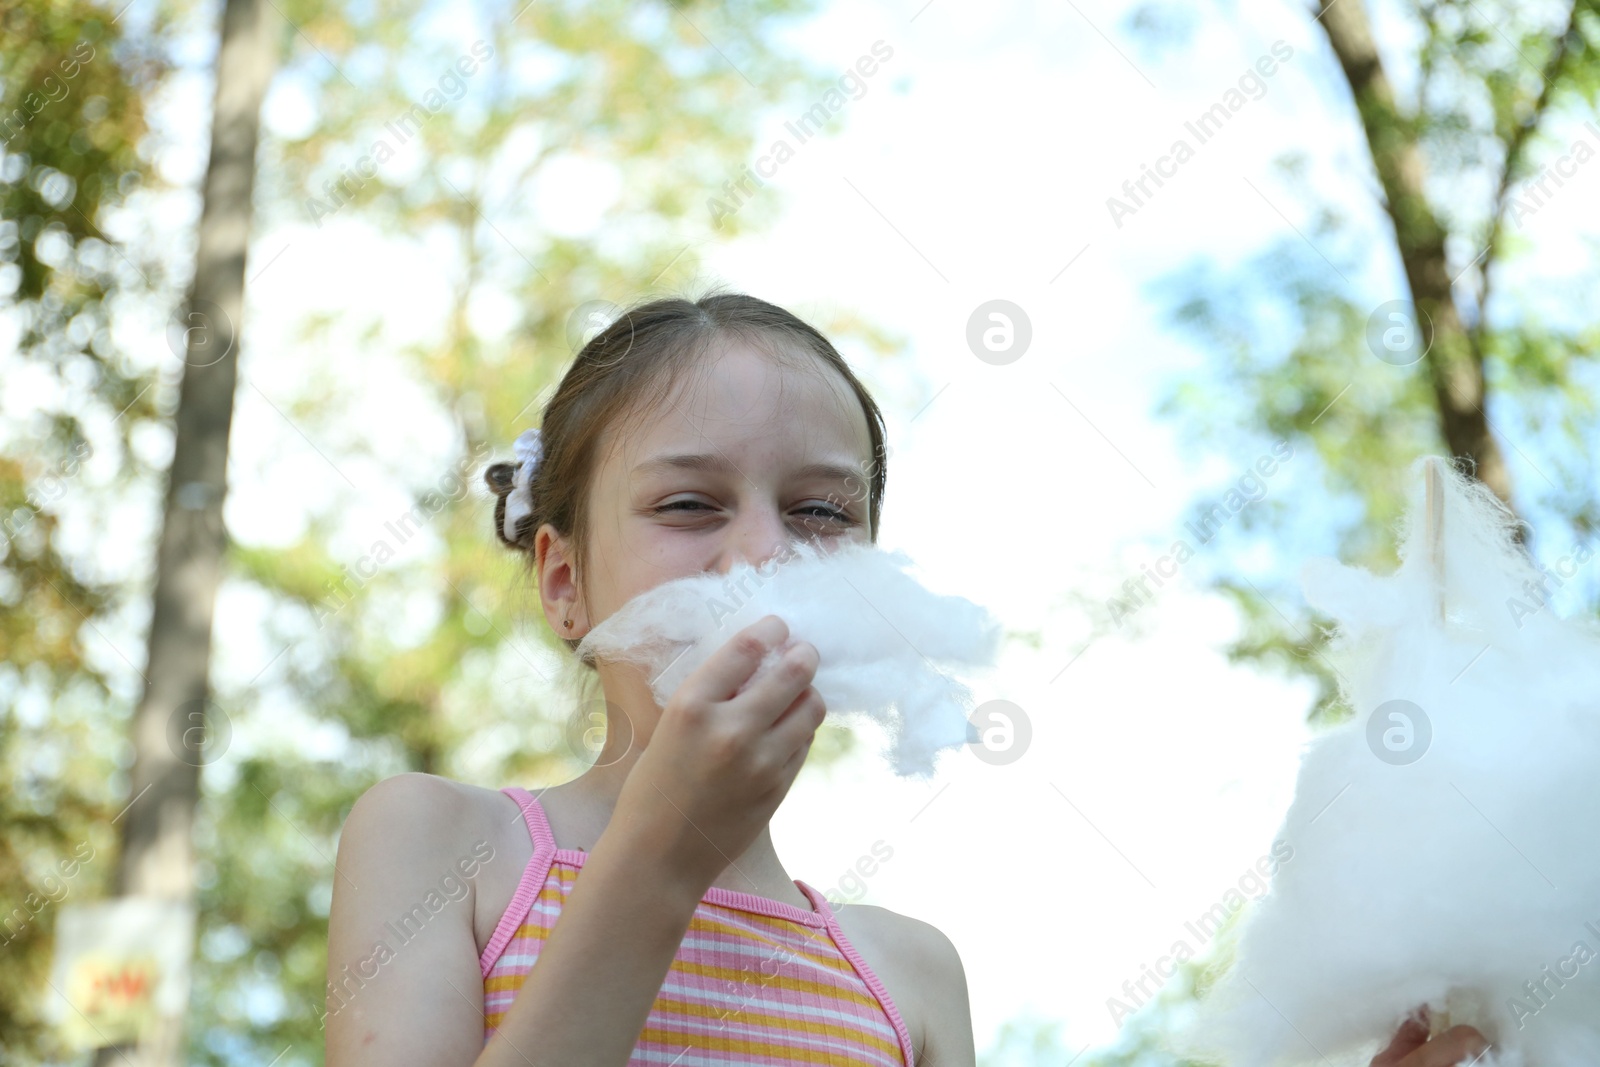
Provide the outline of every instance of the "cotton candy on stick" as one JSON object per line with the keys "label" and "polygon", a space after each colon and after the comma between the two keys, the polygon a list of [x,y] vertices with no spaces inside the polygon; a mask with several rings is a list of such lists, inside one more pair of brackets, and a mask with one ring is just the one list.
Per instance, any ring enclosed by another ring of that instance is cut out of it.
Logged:
{"label": "cotton candy on stick", "polygon": [[[584,636],[577,649],[578,656],[637,663],[647,668],[654,697],[663,707],[681,683],[735,633],[770,613],[782,617],[790,631],[790,644],[801,639],[815,645],[820,662],[812,683],[827,704],[829,717],[862,715],[884,724],[891,738],[894,769],[902,776],[931,775],[936,752],[967,743],[970,690],[939,667],[963,670],[992,666],[998,651],[1001,627],[983,608],[963,598],[932,593],[906,571],[911,561],[904,553],[857,542],[826,551],[799,541],[790,550],[757,566],[742,562],[724,574],[698,574],[663,583],[628,601]],[[768,670],[782,650],[773,650],[756,671]]]}
{"label": "cotton candy on stick", "polygon": [[1542,574],[1512,537],[1515,521],[1486,488],[1432,456],[1414,465],[1415,490],[1401,529],[1401,566],[1386,578],[1324,558],[1307,563],[1300,576],[1307,600],[1338,622],[1326,654],[1354,717],[1308,745],[1280,837],[1295,849],[1244,921],[1233,962],[1174,1041],[1190,1054],[1241,1067],[1288,1064],[1367,1063],[1412,1008],[1430,1005],[1436,1033],[1449,1024],[1473,1024],[1494,1044],[1481,1064],[1569,1067],[1600,1065],[1600,634],[1588,620],[1561,620],[1545,603],[1554,589],[1588,564],[1591,552],[1579,549]]}

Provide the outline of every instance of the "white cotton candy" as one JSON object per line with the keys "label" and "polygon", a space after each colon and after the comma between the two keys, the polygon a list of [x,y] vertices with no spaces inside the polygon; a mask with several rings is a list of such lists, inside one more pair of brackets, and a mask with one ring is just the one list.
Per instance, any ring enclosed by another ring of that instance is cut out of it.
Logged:
{"label": "white cotton candy", "polygon": [[[724,574],[704,573],[666,582],[635,597],[591,630],[578,645],[578,655],[642,664],[650,674],[653,694],[662,707],[687,678],[734,634],[768,614],[779,615],[789,627],[790,641],[805,640],[816,647],[820,663],[812,683],[826,704],[829,717],[863,715],[883,724],[892,739],[892,761],[898,775],[931,775],[937,751],[967,744],[970,690],[938,667],[962,669],[992,666],[998,651],[1000,626],[985,610],[964,598],[933,594],[905,571],[911,561],[902,553],[854,543],[825,552],[801,541],[790,552],[755,566],[740,563]],[[763,671],[781,654],[774,649],[757,669]]]}
{"label": "white cotton candy", "polygon": [[[1542,575],[1511,537],[1513,520],[1486,488],[1438,462],[1444,510],[1439,539],[1443,586],[1436,585],[1424,506],[1425,457],[1413,467],[1414,487],[1395,574],[1384,578],[1325,559],[1306,564],[1301,577],[1307,600],[1339,621],[1328,655],[1355,718],[1311,742],[1303,757],[1295,797],[1278,836],[1294,849],[1242,925],[1236,958],[1174,1043],[1187,1053],[1242,1067],[1288,1064],[1367,1063],[1411,1009],[1423,1004],[1482,1031],[1494,1047],[1480,1064],[1574,1067],[1600,1065],[1600,635],[1588,621],[1558,619],[1544,602],[1554,589],[1590,563],[1587,546]],[[1376,751],[1367,734],[1374,710],[1394,699],[1410,700],[1426,715],[1433,736],[1414,763],[1420,731],[1406,732],[1403,719],[1380,718]]]}

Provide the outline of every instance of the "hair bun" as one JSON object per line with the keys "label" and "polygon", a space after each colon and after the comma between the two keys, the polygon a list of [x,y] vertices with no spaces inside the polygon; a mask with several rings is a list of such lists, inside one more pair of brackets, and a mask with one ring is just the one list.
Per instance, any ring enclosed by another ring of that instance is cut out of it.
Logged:
{"label": "hair bun", "polygon": [[484,480],[495,497],[493,516],[494,528],[498,539],[509,546],[518,547],[513,526],[513,536],[508,537],[505,532],[506,500],[514,488],[516,468],[512,463],[502,461],[488,465],[484,470]]}
{"label": "hair bun", "polygon": [[484,472],[484,478],[491,491],[498,497],[503,497],[512,490],[515,470],[514,465],[508,462],[500,461],[487,466]]}

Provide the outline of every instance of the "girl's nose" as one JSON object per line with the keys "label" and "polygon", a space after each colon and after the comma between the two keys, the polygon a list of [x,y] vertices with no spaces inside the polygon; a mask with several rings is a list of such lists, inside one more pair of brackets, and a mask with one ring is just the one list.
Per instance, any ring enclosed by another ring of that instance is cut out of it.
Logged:
{"label": "girl's nose", "polygon": [[717,573],[727,574],[736,563],[744,562],[757,566],[784,552],[793,534],[784,524],[783,516],[773,509],[759,509],[755,512],[746,511],[728,529],[728,538],[724,543],[716,569]]}

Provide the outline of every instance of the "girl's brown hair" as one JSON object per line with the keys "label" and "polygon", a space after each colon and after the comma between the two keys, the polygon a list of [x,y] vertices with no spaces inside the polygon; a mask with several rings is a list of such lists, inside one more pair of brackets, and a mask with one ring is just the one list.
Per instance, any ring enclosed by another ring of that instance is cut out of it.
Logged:
{"label": "girl's brown hair", "polygon": [[[542,414],[540,436],[543,452],[531,484],[533,511],[516,523],[514,539],[504,534],[505,502],[513,486],[516,464],[501,461],[487,467],[483,476],[496,497],[493,514],[495,534],[502,543],[523,554],[528,570],[535,568],[534,543],[535,533],[547,522],[574,546],[580,558],[579,577],[585,576],[588,501],[602,435],[613,422],[664,397],[699,361],[713,341],[733,336],[755,345],[785,365],[795,365],[787,351],[800,350],[816,357],[846,380],[866,415],[873,456],[867,476],[870,538],[876,542],[886,478],[886,427],[878,406],[831,343],[818,330],[776,305],[740,293],[715,293],[693,301],[680,298],[659,299],[630,307],[579,351]],[[562,636],[569,649],[577,648],[578,640]]]}

